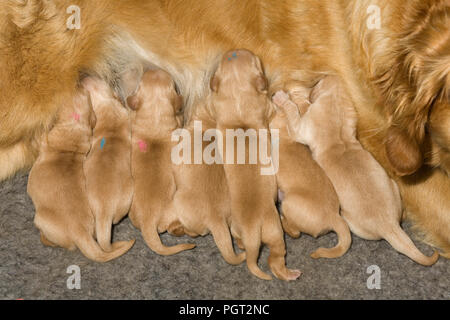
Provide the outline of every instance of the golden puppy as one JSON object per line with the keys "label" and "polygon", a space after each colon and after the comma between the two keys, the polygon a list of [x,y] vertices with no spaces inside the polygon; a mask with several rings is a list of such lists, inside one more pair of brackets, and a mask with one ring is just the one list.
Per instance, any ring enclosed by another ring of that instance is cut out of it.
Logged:
{"label": "golden puppy", "polygon": [[[182,163],[174,166],[175,180],[177,188],[172,204],[175,213],[181,224],[182,228],[177,230],[169,230],[169,232],[181,235],[185,233],[191,236],[203,236],[211,232],[222,255],[229,264],[236,265],[242,263],[245,259],[245,253],[235,254],[229,227],[231,216],[230,194],[227,183],[223,164],[209,162],[203,157],[202,163],[195,163],[195,153],[198,149],[202,154],[206,153],[209,144],[204,140],[215,130],[216,124],[207,111],[206,106],[196,108],[195,115],[190,123],[185,126],[184,130],[189,133],[190,141],[188,145],[191,149],[189,163]],[[195,135],[201,135],[201,140],[195,140]],[[211,158],[217,159],[217,154],[210,154]]]}
{"label": "golden puppy", "polygon": [[402,211],[400,194],[396,183],[390,179],[384,170],[368,151],[363,149],[356,137],[356,127],[357,117],[351,101],[348,97],[339,77],[326,76],[311,93],[311,105],[303,117],[300,117],[297,107],[289,98],[287,94],[281,91],[275,94],[274,100],[286,114],[288,118],[290,131],[297,141],[309,145],[314,158],[325,171],[334,185],[340,201],[342,210],[342,215],[354,233],[360,237],[369,240],[385,239],[397,250],[420,264],[428,266],[434,264],[440,255],[436,252],[430,257],[423,255],[400,226]]}
{"label": "golden puppy", "polygon": [[[292,139],[288,131],[288,122],[282,110],[277,110],[276,114],[270,125],[270,129],[279,129],[279,169],[276,176],[279,192],[283,196],[277,200],[281,203],[282,221],[283,229],[293,238],[299,237],[301,232],[317,237],[330,231],[336,231],[339,241],[335,247],[330,249],[320,248],[310,255],[314,258],[338,258],[347,252],[351,244],[351,235],[347,224],[339,214],[339,200],[332,184],[322,168],[314,161],[308,148]],[[309,104],[309,90],[304,89],[302,93],[297,89],[296,95],[300,110],[306,111]]]}
{"label": "golden puppy", "polygon": [[87,192],[89,203],[95,219],[97,241],[104,251],[111,251],[111,234],[112,224],[116,224],[127,215],[130,209],[133,195],[133,182],[131,174],[131,126],[129,114],[125,107],[115,98],[108,84],[97,78],[90,77],[83,80],[83,87],[89,91],[94,112],[97,120],[93,133],[92,146],[84,165]]}
{"label": "golden puppy", "polygon": [[129,216],[134,226],[140,229],[147,244],[154,252],[163,255],[170,255],[194,248],[194,244],[179,244],[168,248],[161,242],[158,233],[166,232],[172,224],[179,224],[173,211],[166,210],[173,198],[176,188],[172,166],[171,153],[174,145],[171,141],[171,134],[179,125],[176,116],[182,105],[181,98],[177,93],[172,78],[165,72],[161,70],[147,71],[143,76],[137,92],[128,98],[127,102],[130,107],[136,111],[132,118],[132,174],[134,182],[134,193]]}
{"label": "golden puppy", "polygon": [[[228,130],[251,130],[268,129],[271,108],[270,101],[267,96],[267,81],[264,75],[260,60],[250,52],[246,50],[229,51],[224,55],[216,73],[211,80],[211,110],[217,122],[217,127],[222,133],[223,137],[227,137],[226,149],[223,153],[225,173],[230,192],[232,216],[231,226],[232,234],[239,240],[240,244],[246,251],[247,265],[250,271],[261,279],[270,280],[271,276],[263,272],[257,264],[261,242],[267,244],[270,250],[269,265],[273,273],[279,278],[285,280],[295,280],[301,275],[300,271],[287,269],[285,263],[285,256],[286,252],[281,221],[275,205],[277,190],[275,172],[271,175],[262,175],[261,169],[262,165],[259,160],[254,164],[235,164],[235,159],[245,155],[245,160],[250,159],[250,142],[246,143],[245,154],[239,154],[239,148],[235,147],[233,138],[233,150],[229,150]],[[270,151],[270,141],[258,141],[260,150],[262,143]],[[230,151],[234,152],[233,157],[229,156]]]}
{"label": "golden puppy", "polygon": [[110,252],[103,251],[94,239],[95,231],[95,220],[89,206],[83,169],[83,164],[91,145],[92,128],[95,123],[95,117],[90,105],[87,92],[80,91],[75,94],[74,99],[61,106],[56,123],[42,142],[39,156],[31,171],[28,183],[28,192],[36,208],[35,224],[41,233],[41,240],[45,245],[62,247],[71,250],[79,248],[84,255],[93,261],[105,262],[121,256],[132,247],[135,241],[122,241],[114,243]]}

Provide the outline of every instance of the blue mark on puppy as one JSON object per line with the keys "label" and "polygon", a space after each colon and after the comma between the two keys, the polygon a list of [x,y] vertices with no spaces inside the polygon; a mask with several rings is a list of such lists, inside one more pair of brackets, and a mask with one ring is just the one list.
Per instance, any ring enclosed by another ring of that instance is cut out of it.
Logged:
{"label": "blue mark on puppy", "polygon": [[232,53],[232,57],[228,57],[228,61],[232,61],[232,59],[237,59],[237,54],[238,53],[234,52]]}
{"label": "blue mark on puppy", "polygon": [[100,147],[102,150],[106,142],[105,138],[102,138],[100,146]]}

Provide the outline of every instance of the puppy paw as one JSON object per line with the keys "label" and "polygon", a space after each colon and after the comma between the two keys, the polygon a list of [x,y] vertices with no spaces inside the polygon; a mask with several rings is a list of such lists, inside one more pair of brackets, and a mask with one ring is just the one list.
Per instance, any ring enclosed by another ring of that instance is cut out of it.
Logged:
{"label": "puppy paw", "polygon": [[302,272],[301,271],[296,269],[294,270],[292,270],[288,269],[287,281],[292,281],[298,279],[302,274]]}
{"label": "puppy paw", "polygon": [[278,91],[273,95],[272,100],[277,106],[281,107],[284,103],[290,99],[289,95],[285,92],[281,90],[279,91]]}

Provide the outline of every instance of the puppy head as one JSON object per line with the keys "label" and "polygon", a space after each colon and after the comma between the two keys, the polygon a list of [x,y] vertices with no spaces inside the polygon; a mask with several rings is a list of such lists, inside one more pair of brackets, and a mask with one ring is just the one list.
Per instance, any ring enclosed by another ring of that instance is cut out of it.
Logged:
{"label": "puppy head", "polygon": [[62,108],[64,117],[65,118],[61,120],[65,123],[69,122],[82,129],[91,132],[95,126],[97,120],[92,106],[92,102],[88,91],[82,88],[81,88],[76,91],[74,95],[71,104],[70,102]]}
{"label": "puppy head", "polygon": [[96,124],[96,118],[91,105],[89,94],[85,89],[79,88],[70,95],[68,95],[61,101],[61,105],[58,111],[56,119],[43,141],[45,146],[50,146],[59,150],[63,150],[73,152],[88,153],[90,146],[90,140],[92,136],[92,131]]}
{"label": "puppy head", "polygon": [[267,79],[264,75],[264,71],[260,59],[251,52],[244,49],[232,50],[225,53],[217,70],[211,80],[210,84],[211,90],[215,93],[219,93],[224,87],[227,91],[233,88],[237,88],[242,91],[249,90],[264,94],[267,94],[268,87],[268,83]]}
{"label": "puppy head", "polygon": [[[149,70],[144,73],[140,83],[135,93],[127,98],[127,105],[133,110],[140,112],[151,112],[155,114],[163,114],[176,116],[182,112],[183,100],[182,96],[178,94],[176,84],[170,75],[166,72],[162,70]],[[159,108],[157,110],[153,108]]]}
{"label": "puppy head", "polygon": [[[258,119],[262,118],[269,122],[274,113],[274,108],[268,97],[268,82],[265,76],[262,64],[259,58],[249,51],[241,49],[242,50],[235,50],[225,53],[217,70],[213,76],[210,83],[212,94],[212,100],[216,101],[211,104],[211,112],[216,120],[221,122],[220,118],[229,118],[233,115],[239,114],[244,119],[245,118],[249,120],[253,117]],[[216,103],[220,101],[225,103]],[[229,99],[233,100],[231,103]],[[227,110],[224,109],[225,105]]]}

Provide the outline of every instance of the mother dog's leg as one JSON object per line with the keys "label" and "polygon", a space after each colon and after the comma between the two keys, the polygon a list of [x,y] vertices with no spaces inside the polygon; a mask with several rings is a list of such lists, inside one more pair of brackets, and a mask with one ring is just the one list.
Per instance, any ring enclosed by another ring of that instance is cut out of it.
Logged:
{"label": "mother dog's leg", "polygon": [[26,144],[21,142],[10,147],[4,148],[0,148],[0,181],[8,178],[12,176],[19,171],[23,169],[27,169],[31,168],[35,158],[35,156],[32,152],[30,147]]}

